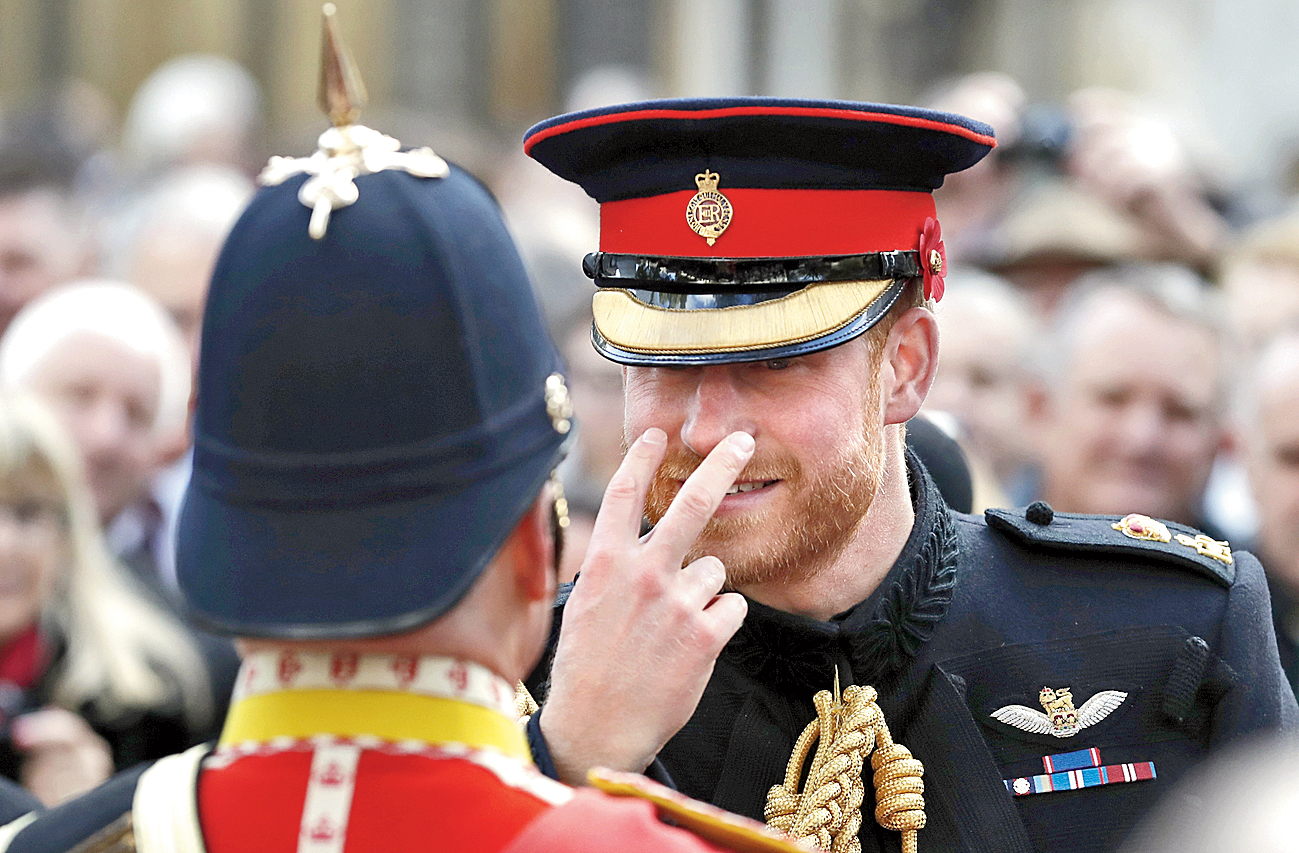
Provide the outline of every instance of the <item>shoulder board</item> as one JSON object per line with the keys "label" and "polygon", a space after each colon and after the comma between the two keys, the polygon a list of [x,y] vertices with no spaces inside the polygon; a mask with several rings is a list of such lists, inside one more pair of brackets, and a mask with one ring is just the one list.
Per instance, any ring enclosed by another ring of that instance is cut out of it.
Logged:
{"label": "shoulder board", "polygon": [[1236,571],[1229,543],[1214,540],[1193,528],[1136,514],[1113,516],[1053,512],[1045,503],[1037,502],[1024,509],[990,509],[984,512],[988,525],[1016,541],[1032,547],[1097,555],[1102,554],[1160,560],[1177,564],[1227,587],[1235,583]]}
{"label": "shoulder board", "polygon": [[46,811],[17,831],[5,849],[6,853],[51,853],[67,851],[82,853],[103,853],[134,850],[130,813],[139,776],[150,765],[140,765],[116,776],[90,792]]}
{"label": "shoulder board", "polygon": [[647,800],[655,805],[661,817],[669,818],[672,823],[717,846],[741,853],[808,853],[808,849],[794,839],[759,822],[693,799],[638,774],[595,768],[588,772],[588,783],[609,795]]}

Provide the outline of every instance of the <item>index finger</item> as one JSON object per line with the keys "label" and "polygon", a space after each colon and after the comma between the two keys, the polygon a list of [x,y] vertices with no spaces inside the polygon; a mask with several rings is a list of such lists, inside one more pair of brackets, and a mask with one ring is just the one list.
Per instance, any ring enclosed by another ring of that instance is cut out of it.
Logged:
{"label": "index finger", "polygon": [[683,558],[701,531],[716,511],[727,491],[753,455],[755,444],[753,437],[745,432],[735,432],[717,444],[682,486],[663,517],[654,528],[653,547],[665,549],[677,559]]}
{"label": "index finger", "polygon": [[664,458],[667,444],[666,433],[656,428],[651,428],[641,435],[628,450],[605,490],[593,527],[589,549],[595,550],[599,547],[635,542],[639,536],[645,501],[654,473]]}

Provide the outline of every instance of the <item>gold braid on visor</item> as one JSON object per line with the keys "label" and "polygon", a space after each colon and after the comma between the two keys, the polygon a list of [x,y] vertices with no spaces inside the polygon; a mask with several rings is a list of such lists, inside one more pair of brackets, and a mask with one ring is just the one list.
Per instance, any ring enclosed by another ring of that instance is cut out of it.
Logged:
{"label": "gold braid on visor", "polygon": [[700,352],[744,352],[810,341],[842,329],[859,317],[894,283],[893,279],[878,280],[818,282],[783,296],[754,304],[714,308],[677,309],[650,305],[636,298],[629,290],[606,288],[595,293],[592,304],[595,328],[612,345],[639,354],[684,354]]}

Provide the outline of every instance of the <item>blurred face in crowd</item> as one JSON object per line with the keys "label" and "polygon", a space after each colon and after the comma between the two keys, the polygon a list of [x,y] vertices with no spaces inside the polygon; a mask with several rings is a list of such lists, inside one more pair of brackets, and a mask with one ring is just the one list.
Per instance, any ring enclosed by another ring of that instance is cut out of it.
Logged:
{"label": "blurred face in crowd", "polygon": [[30,388],[51,406],[74,439],[83,456],[88,478],[102,522],[112,521],[125,507],[141,499],[159,462],[159,442],[155,427],[159,409],[161,374],[156,360],[105,336],[84,332],[69,335],[47,355],[31,376]]}
{"label": "blurred face in crowd", "polygon": [[1212,332],[1188,320],[1177,318],[1142,300],[1107,291],[1087,302],[1076,320],[1075,339],[1062,375],[1037,399],[1044,497],[1060,511],[1117,514],[1136,512],[1194,525],[1214,458],[1223,443],[1219,397],[1222,352]]}
{"label": "blurred face in crowd", "polygon": [[157,300],[176,322],[192,359],[196,363],[203,310],[209,282],[222,243],[221,238],[192,229],[177,228],[169,229],[156,229],[146,236],[137,248],[130,273],[131,282]]}
{"label": "blurred face in crowd", "polygon": [[67,552],[65,507],[55,477],[33,463],[0,474],[0,645],[8,643],[37,622],[44,602],[48,599]]}
{"label": "blurred face in crowd", "polygon": [[53,286],[68,281],[82,271],[84,259],[80,244],[62,201],[54,191],[35,189],[0,198],[0,334],[24,305]]}
{"label": "blurred face in crowd", "polygon": [[944,411],[956,417],[967,434],[974,450],[989,464],[999,479],[1009,478],[1029,456],[1024,429],[1026,406],[1021,361],[1026,331],[1011,318],[992,311],[975,310],[957,315],[945,315],[940,305],[939,322],[942,335],[942,349],[938,371],[924,407],[928,410]]}
{"label": "blurred face in crowd", "polygon": [[733,588],[771,581],[798,581],[831,564],[846,546],[876,494],[883,474],[883,412],[878,375],[878,358],[868,342],[869,334],[835,348],[797,358],[701,367],[669,368],[626,367],[626,441],[630,441],[652,426],[668,433],[668,454],[651,487],[646,509],[651,521],[658,522],[686,478],[714,446],[733,431],[746,430],[756,439],[756,452],[697,541],[689,559],[712,553],[723,561]]}
{"label": "blurred face in crowd", "polygon": [[1243,441],[1250,481],[1260,516],[1259,541],[1261,554],[1272,578],[1288,587],[1291,595],[1299,595],[1299,339],[1290,338],[1269,355],[1262,373],[1255,378],[1258,384],[1249,420],[1245,426]]}

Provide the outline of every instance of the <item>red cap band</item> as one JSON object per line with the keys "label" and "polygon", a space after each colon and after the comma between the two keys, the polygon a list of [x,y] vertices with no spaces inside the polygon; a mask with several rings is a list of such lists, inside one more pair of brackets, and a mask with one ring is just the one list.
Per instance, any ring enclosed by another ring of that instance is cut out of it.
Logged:
{"label": "red cap band", "polygon": [[882,190],[842,190],[725,188],[724,177],[717,190],[729,200],[733,214],[727,226],[710,247],[706,238],[692,230],[685,212],[696,192],[688,190],[657,196],[608,202],[601,205],[601,252],[656,256],[719,258],[813,257],[917,249],[926,218],[936,217],[934,200],[929,192]]}

